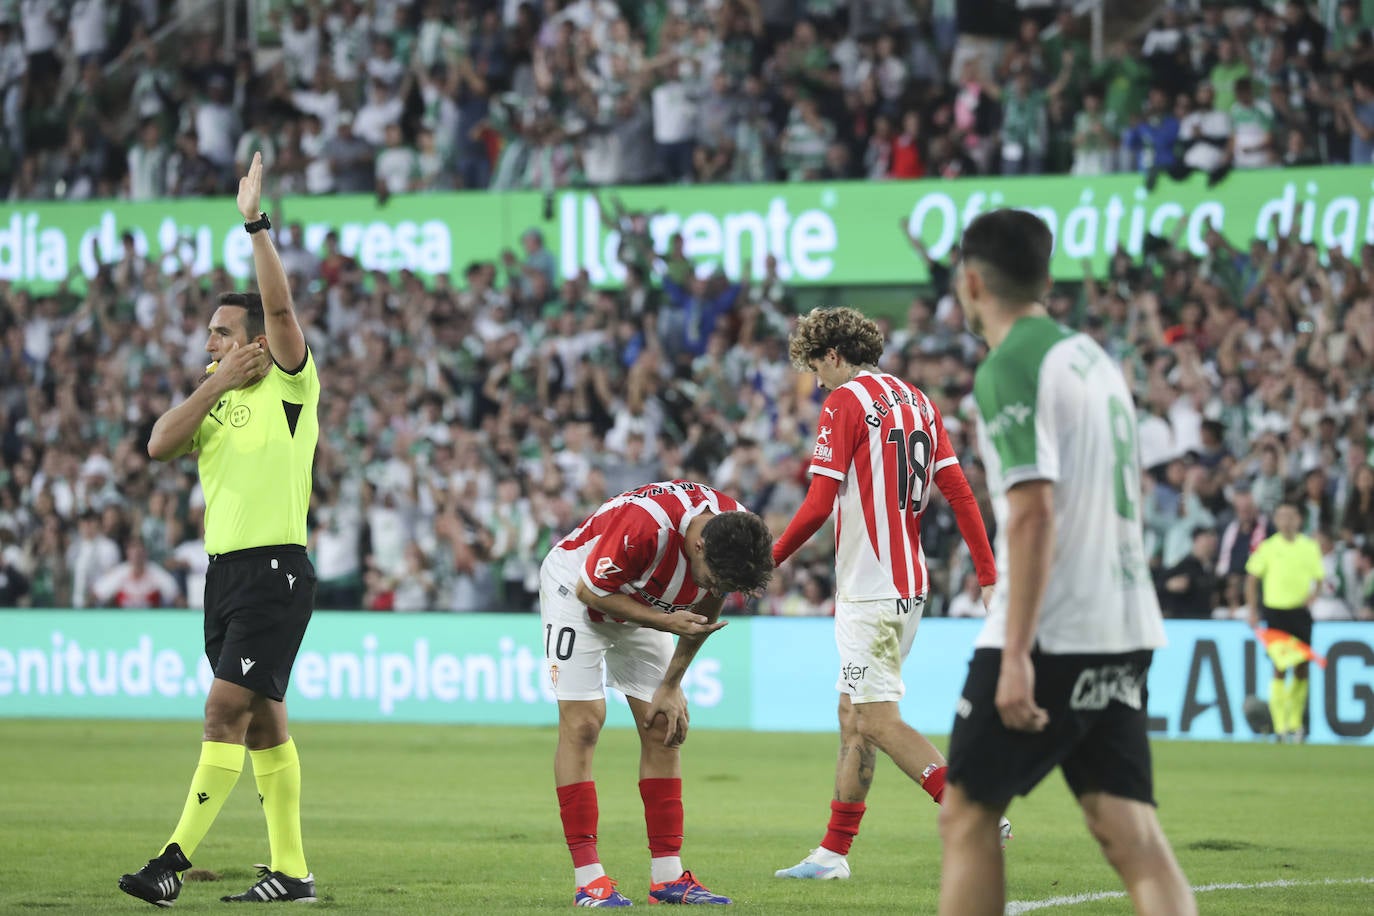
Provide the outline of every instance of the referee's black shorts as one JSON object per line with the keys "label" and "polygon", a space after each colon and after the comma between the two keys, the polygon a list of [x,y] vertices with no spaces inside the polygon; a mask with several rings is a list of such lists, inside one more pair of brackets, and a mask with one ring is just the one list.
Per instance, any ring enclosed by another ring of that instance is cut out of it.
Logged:
{"label": "referee's black shorts", "polygon": [[254,548],[211,556],[205,587],[205,649],[216,677],[245,687],[256,693],[279,701],[284,698],[294,662],[312,614],[317,578],[305,548],[295,545]]}
{"label": "referee's black shorts", "polygon": [[1276,609],[1265,606],[1263,610],[1263,618],[1269,628],[1279,630],[1295,637],[1310,646],[1312,642],[1313,628],[1313,618],[1308,607],[1301,607],[1293,609]]}
{"label": "referee's black shorts", "polygon": [[1075,797],[1096,791],[1153,805],[1152,761],[1147,732],[1148,674],[1153,652],[1145,650],[1116,654],[1031,655],[1035,674],[1034,699],[1050,718],[1042,733],[1016,732],[1005,727],[994,703],[1002,656],[1001,649],[975,649],[950,738],[947,779],[977,803],[1004,808],[1015,796],[1026,795],[1058,765]]}

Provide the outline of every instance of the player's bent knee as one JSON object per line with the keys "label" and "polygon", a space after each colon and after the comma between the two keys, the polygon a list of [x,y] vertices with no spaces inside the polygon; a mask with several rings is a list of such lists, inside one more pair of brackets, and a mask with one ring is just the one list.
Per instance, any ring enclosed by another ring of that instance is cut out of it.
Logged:
{"label": "player's bent knee", "polygon": [[680,740],[670,744],[667,740],[668,736],[666,727],[660,726],[640,731],[641,749],[644,755],[643,760],[656,761],[664,765],[670,765],[680,754]]}
{"label": "player's bent knee", "polygon": [[604,720],[592,714],[565,713],[560,714],[559,733],[560,740],[573,745],[583,747],[593,747],[597,744]]}

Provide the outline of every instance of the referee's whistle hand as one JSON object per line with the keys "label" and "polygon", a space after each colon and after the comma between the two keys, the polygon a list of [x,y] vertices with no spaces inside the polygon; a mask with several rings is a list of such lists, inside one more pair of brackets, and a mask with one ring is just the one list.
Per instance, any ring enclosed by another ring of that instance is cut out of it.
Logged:
{"label": "referee's whistle hand", "polygon": [[270,356],[261,343],[255,341],[243,346],[236,345],[225,354],[219,362],[218,368],[212,378],[222,385],[226,391],[254,384],[266,376],[270,368]]}

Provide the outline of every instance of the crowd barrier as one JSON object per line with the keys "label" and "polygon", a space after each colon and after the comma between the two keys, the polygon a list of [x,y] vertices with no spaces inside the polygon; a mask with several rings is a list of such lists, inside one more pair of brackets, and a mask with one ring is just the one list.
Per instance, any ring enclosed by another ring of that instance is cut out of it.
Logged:
{"label": "crowd barrier", "polygon": [[[556,722],[556,709],[543,666],[544,634],[535,615],[385,614],[318,612],[313,620],[297,661],[287,700],[294,720],[548,725]],[[202,652],[201,615],[184,611],[0,611],[0,717],[198,718],[212,674]],[[779,731],[829,731],[835,728],[837,658],[830,619],[736,618],[703,646],[684,683],[695,727]],[[1148,685],[1152,733],[1163,739],[1253,740],[1241,710],[1246,695],[1266,695],[1270,667],[1251,630],[1238,622],[1168,621],[1169,647],[1157,652]],[[1312,742],[1374,744],[1374,623],[1317,623],[1313,647],[1327,657],[1326,669],[1313,666],[1310,702]],[[979,622],[936,618],[923,621],[905,670],[904,715],[915,727],[932,734],[947,734]],[[623,727],[632,724],[622,701],[611,703],[611,723]]]}
{"label": "crowd barrier", "polygon": [[[1205,254],[1207,228],[1213,225],[1237,247],[1270,234],[1274,220],[1284,235],[1295,227],[1301,239],[1350,253],[1374,239],[1374,166],[1234,171],[1218,188],[1208,189],[1201,174],[1179,184],[1165,179],[1150,193],[1135,173],[1086,178],[1068,176],[899,181],[624,188],[596,195],[583,189],[558,192],[453,192],[391,195],[285,196],[278,217],[302,224],[305,248],[319,253],[328,231],[338,231],[341,250],[369,270],[409,270],[423,277],[461,271],[472,260],[494,260],[505,246],[519,252],[519,236],[529,228],[541,229],[563,280],[585,269],[595,286],[616,287],[623,281],[618,232],[604,225],[599,201],[618,193],[630,208],[658,211],[649,228],[657,251],[664,252],[673,233],[683,234],[686,252],[704,272],[720,267],[736,280],[747,263],[761,277],[767,254],[776,256],[783,280],[794,286],[906,286],[927,279],[925,263],[913,255],[898,228],[899,219],[924,240],[934,258],[944,258],[969,220],[986,210],[1009,205],[1033,210],[1045,218],[1058,237],[1051,270],[1057,279],[1080,280],[1085,259],[1100,272],[1118,247],[1138,256],[1148,234],[1170,238],[1179,229],[1179,242],[1197,255]],[[246,280],[251,272],[251,244],[227,198],[213,205],[192,198],[147,202],[15,203],[0,224],[0,278],[43,293],[68,280],[79,289],[99,266],[122,258],[121,235],[130,232],[137,250],[169,273],[189,262],[199,273],[222,265],[235,279]]]}

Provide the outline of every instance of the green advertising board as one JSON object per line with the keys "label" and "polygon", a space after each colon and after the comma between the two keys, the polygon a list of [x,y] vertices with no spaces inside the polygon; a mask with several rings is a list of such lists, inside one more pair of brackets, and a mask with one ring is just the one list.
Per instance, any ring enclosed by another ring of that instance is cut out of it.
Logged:
{"label": "green advertising board", "polygon": [[[926,280],[924,265],[909,249],[899,223],[921,236],[936,259],[947,255],[967,223],[980,213],[1003,205],[1029,209],[1044,217],[1057,236],[1052,271],[1060,279],[1079,279],[1084,259],[1100,269],[1118,246],[1139,254],[1147,233],[1169,237],[1180,228],[1180,243],[1202,255],[1207,225],[1213,224],[1236,246],[1295,227],[1301,239],[1350,252],[1374,238],[1374,166],[1235,171],[1216,189],[1207,189],[1201,175],[1180,184],[1165,180],[1151,193],[1133,173],[1096,178],[1056,177],[633,188],[618,192],[630,208],[656,212],[649,227],[657,250],[664,251],[675,232],[683,234],[686,252],[704,272],[718,268],[737,279],[747,265],[760,276],[767,255],[776,256],[783,279],[796,286],[903,285]],[[527,229],[541,229],[565,279],[585,270],[595,286],[619,286],[618,232],[604,224],[597,194],[573,189],[546,200],[542,194],[462,192],[398,195],[381,204],[371,196],[287,197],[281,202],[286,221],[303,224],[306,247],[318,252],[328,231],[339,231],[341,249],[370,270],[410,270],[424,276],[460,272],[469,261],[495,259]],[[219,265],[240,281],[251,273],[251,247],[226,199],[15,205],[0,223],[0,279],[46,292],[68,277],[93,275],[97,259],[118,260],[122,231],[134,233],[136,247],[169,271],[176,269],[175,250],[202,272]]]}
{"label": "green advertising board", "polygon": [[[544,650],[538,617],[531,615],[377,614],[321,612],[315,614],[296,662],[287,696],[294,719],[307,720],[533,724],[555,724],[556,706],[543,666]],[[0,716],[168,718],[199,717],[213,674],[203,654],[202,615],[190,612],[6,611],[0,636]],[[682,683],[696,723],[721,728],[747,728],[750,714],[750,628],[730,626],[701,650]],[[613,721],[626,725],[631,721],[622,703],[611,703]]]}
{"label": "green advertising board", "polygon": [[[0,225],[0,278],[39,291],[51,290],[64,280],[93,277],[99,263],[116,263],[122,255],[121,235],[131,233],[137,250],[170,274],[189,262],[198,275],[220,266],[237,280],[246,280],[252,273],[251,238],[243,231],[231,198],[211,200],[180,199],[143,203],[112,201],[14,206]],[[287,223],[301,223],[305,247],[319,254],[330,230],[339,233],[340,248],[367,269],[393,273],[405,268],[428,277],[461,270],[466,260],[494,257],[517,237],[506,221],[529,213],[538,218],[541,211],[539,195],[446,194],[397,196],[382,204],[367,196],[288,197],[280,201],[280,214]]]}

